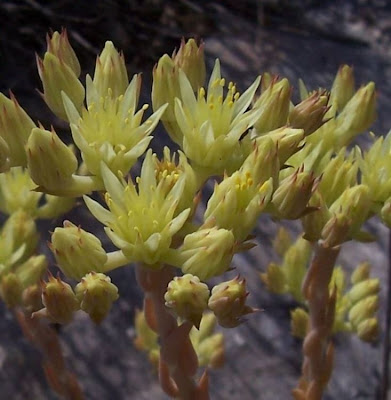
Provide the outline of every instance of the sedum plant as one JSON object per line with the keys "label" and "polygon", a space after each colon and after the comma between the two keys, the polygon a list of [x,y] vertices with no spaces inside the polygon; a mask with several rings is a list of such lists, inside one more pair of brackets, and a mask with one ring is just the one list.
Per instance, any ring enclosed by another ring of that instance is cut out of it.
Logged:
{"label": "sedum plant", "polygon": [[[293,244],[286,231],[280,231],[274,245],[283,262],[270,264],[260,277],[270,292],[292,295],[301,306],[292,311],[292,334],[303,338],[303,369],[297,387],[291,392],[296,400],[320,400],[334,368],[332,336],[337,331],[352,332],[365,341],[374,340],[379,328],[377,317],[379,280],[370,277],[369,264],[358,265],[346,285],[346,274],[336,263],[342,244],[350,240],[366,241],[375,239],[361,228],[368,219],[377,215],[390,226],[390,136],[377,139],[368,150],[347,147],[374,122],[376,99],[373,82],[355,91],[352,67],[341,66],[330,91],[321,89],[310,92],[300,81],[300,102],[294,105],[290,81],[265,73],[242,92],[222,76],[219,59],[207,80],[203,44],[183,40],[178,51],[160,58],[154,69],[151,104],[139,106],[141,74],[129,79],[123,55],[108,41],[97,59],[94,75],[80,81],[80,65],[64,31],[47,37],[47,52],[36,61],[43,88],[42,97],[53,113],[68,124],[74,143],[66,144],[54,130],[35,124],[13,97],[0,96],[0,209],[8,218],[1,229],[0,297],[16,314],[26,335],[45,355],[44,366],[50,385],[57,394],[68,399],[84,398],[74,375],[67,370],[50,323],[69,324],[77,312],[86,312],[95,323],[103,321],[120,294],[108,275],[114,269],[133,264],[139,285],[144,292],[144,308],[136,313],[134,346],[145,352],[158,372],[161,388],[171,397],[186,400],[209,399],[208,368],[220,368],[224,359],[224,340],[217,326],[234,329],[263,305],[249,304],[245,276],[228,277],[234,255],[251,249],[254,245],[252,233],[261,214],[267,214],[275,220],[300,220],[303,232]],[[49,246],[63,275],[54,276],[48,271],[45,256],[35,254],[37,241],[35,219],[59,217],[69,211],[80,197],[94,218],[104,226],[105,233],[116,249],[108,253],[94,233],[85,231],[77,221],[66,221],[54,229]],[[161,156],[148,148],[159,121],[178,151],[165,147]],[[215,181],[204,210],[199,206],[204,188]],[[131,168],[140,163],[142,172],[137,177]]]}

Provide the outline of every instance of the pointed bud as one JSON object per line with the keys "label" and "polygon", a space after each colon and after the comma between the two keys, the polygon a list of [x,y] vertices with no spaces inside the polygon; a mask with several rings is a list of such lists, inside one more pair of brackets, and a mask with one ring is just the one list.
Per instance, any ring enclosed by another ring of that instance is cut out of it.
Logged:
{"label": "pointed bud", "polygon": [[219,368],[223,366],[225,360],[224,337],[222,333],[214,333],[216,325],[216,316],[212,313],[205,313],[202,318],[199,329],[192,329],[190,332],[190,338],[197,355],[199,362],[199,366],[203,366],[213,368]]}
{"label": "pointed bud", "polygon": [[274,208],[272,212],[273,217],[288,219],[297,219],[305,214],[309,200],[312,194],[315,190],[318,184],[318,179],[315,178],[313,173],[305,171],[301,167],[292,174],[280,182],[278,189],[275,192],[272,199],[272,204]]}
{"label": "pointed bud", "polygon": [[281,165],[285,165],[284,164],[290,157],[301,149],[302,142],[304,138],[304,131],[301,129],[294,129],[290,127],[283,127],[270,132],[266,135],[258,137],[256,141],[258,145],[262,146],[265,138],[270,138],[277,146],[278,154],[278,158]]}
{"label": "pointed bud", "polygon": [[64,221],[64,228],[57,227],[52,235],[51,249],[54,254],[59,267],[67,277],[79,280],[84,276],[90,272],[102,272],[104,264],[107,260],[107,255],[103,248],[99,239],[92,234],[76,226],[69,221]]}
{"label": "pointed bud", "polygon": [[348,102],[352,97],[354,93],[355,84],[354,79],[353,68],[347,65],[342,65],[339,69],[333,83],[331,91],[330,103],[333,105],[338,112],[341,112]]}
{"label": "pointed bud", "polygon": [[307,240],[311,242],[316,242],[321,238],[323,229],[329,220],[331,216],[327,206],[326,205],[322,195],[319,190],[316,190],[311,197],[308,204],[309,207],[314,209],[314,211],[304,215],[301,219],[302,224],[304,233],[303,237]]}
{"label": "pointed bud", "polygon": [[29,286],[23,291],[22,298],[23,307],[31,314],[43,308],[42,297],[42,290],[39,284],[34,284],[36,285]]}
{"label": "pointed bud", "polygon": [[186,42],[182,39],[180,47],[177,53],[175,51],[172,57],[175,65],[176,66],[184,71],[195,93],[199,88],[204,86],[205,80],[206,70],[204,56],[204,46],[202,42],[199,47],[194,39],[190,39]]}
{"label": "pointed bud", "polygon": [[292,244],[292,240],[291,236],[289,232],[286,228],[282,227],[280,227],[277,232],[276,236],[273,240],[273,248],[277,254],[281,257],[283,257],[286,252]]}
{"label": "pointed bud", "polygon": [[268,290],[274,293],[281,294],[286,293],[287,287],[285,280],[285,276],[284,272],[280,266],[275,263],[270,263],[267,268],[266,273],[260,273],[260,277],[264,284],[267,286]]}
{"label": "pointed bud", "polygon": [[81,72],[80,64],[74,51],[69,42],[67,33],[66,29],[62,29],[61,33],[55,31],[51,36],[47,35],[47,51],[55,56],[69,66],[77,77],[79,77]]}
{"label": "pointed bud", "polygon": [[378,337],[380,328],[379,323],[377,318],[371,318],[363,321],[358,325],[357,330],[357,334],[360,339],[364,341],[369,342],[373,341]]}
{"label": "pointed bud", "polygon": [[356,304],[361,300],[370,296],[377,295],[380,289],[380,284],[379,279],[375,278],[371,278],[360,282],[356,284],[352,287],[348,293],[348,296],[352,304]]}
{"label": "pointed bud", "polygon": [[215,286],[212,290],[212,294],[209,300],[208,305],[211,311],[213,311],[220,325],[227,328],[232,328],[238,326],[242,321],[242,317],[255,311],[255,310],[247,305],[246,304],[248,293],[246,289],[245,279],[239,276],[229,281],[223,282]]}
{"label": "pointed bud", "polygon": [[75,290],[76,295],[80,303],[80,308],[87,313],[94,322],[98,325],[104,319],[110,310],[113,302],[117,300],[119,296],[118,293],[118,289],[115,285],[111,283],[111,279],[107,276],[101,273],[90,272],[92,273],[87,274],[76,287]]}
{"label": "pointed bud", "polygon": [[79,302],[70,285],[64,282],[58,277],[56,278],[49,274],[49,281],[42,284],[42,301],[45,308],[33,314],[33,316],[47,316],[53,321],[60,324],[67,324],[72,320],[74,312],[80,309]]}
{"label": "pointed bud", "polygon": [[183,244],[179,249],[179,255],[182,272],[186,274],[189,273],[197,276],[204,281],[214,276],[217,276],[223,273],[229,268],[234,252],[234,237],[231,231],[224,229],[218,229],[216,226],[211,228],[202,228],[193,233],[186,235]]}
{"label": "pointed bud", "polygon": [[175,98],[180,98],[181,95],[178,76],[179,72],[172,59],[166,54],[159,59],[153,70],[152,101],[152,105],[155,112],[161,107],[166,104],[169,104],[161,118],[161,119],[171,139],[181,146],[183,138],[183,134],[176,121],[175,112]]}
{"label": "pointed bud", "polygon": [[2,158],[9,161],[9,166],[27,166],[27,161],[25,149],[25,145],[32,130],[36,126],[28,115],[19,104],[11,91],[9,99],[0,92],[0,136],[6,143],[7,147],[3,144],[0,153],[4,154]]}
{"label": "pointed bud", "polygon": [[22,299],[23,286],[16,274],[12,273],[9,273],[2,277],[0,284],[0,294],[4,302],[9,309],[13,308],[17,306],[21,303]]}
{"label": "pointed bud", "polygon": [[336,144],[337,148],[348,145],[356,135],[368,129],[375,120],[376,118],[376,99],[375,84],[371,82],[359,89],[346,105],[340,114],[336,117],[337,126],[334,133],[337,141]]}
{"label": "pointed bud", "polygon": [[351,187],[357,184],[358,163],[356,162],[356,158],[354,152],[351,152],[348,156],[346,153],[346,149],[342,148],[336,156],[330,159],[328,158],[328,164],[323,168],[322,177],[319,186],[319,190],[322,195],[323,199],[328,206],[331,206],[347,188]]}
{"label": "pointed bud", "polygon": [[52,193],[58,190],[63,190],[71,182],[72,176],[76,171],[78,164],[77,159],[71,149],[63,143],[54,130],[48,131],[43,129],[35,128],[28,140],[26,148],[28,156],[28,169],[32,179],[39,187]]}
{"label": "pointed bud", "polygon": [[362,262],[356,267],[351,276],[351,282],[354,286],[355,285],[363,281],[368,280],[370,273],[371,265],[367,262]]}
{"label": "pointed bud", "polygon": [[286,125],[289,112],[291,92],[291,88],[288,80],[285,78],[277,82],[277,79],[273,79],[266,89],[256,101],[253,108],[258,110],[258,118],[254,125],[255,129],[257,135],[261,135]]}
{"label": "pointed bud", "polygon": [[99,97],[104,97],[108,95],[109,91],[113,98],[116,98],[124,94],[129,84],[129,81],[123,54],[118,52],[111,41],[107,41],[101,54],[97,58],[93,83],[98,93]]}
{"label": "pointed bud", "polygon": [[321,239],[325,242],[328,247],[332,247],[337,246],[341,244],[346,241],[349,236],[350,222],[349,218],[344,214],[339,214],[330,218],[323,228],[321,234]]}
{"label": "pointed bud", "polygon": [[43,85],[43,97],[46,103],[53,113],[60,118],[66,121],[68,121],[67,115],[64,107],[61,93],[65,92],[80,113],[83,105],[85,95],[85,91],[83,86],[72,69],[67,63],[50,52],[46,52],[42,61],[37,55],[37,64],[39,75]]}
{"label": "pointed bud", "polygon": [[357,234],[358,234],[363,224],[367,219],[372,205],[369,188],[365,185],[361,184],[346,189],[339,197],[329,208],[330,213],[336,215],[345,215],[349,220],[348,239]]}
{"label": "pointed bud", "polygon": [[293,108],[290,112],[288,120],[290,126],[304,130],[305,136],[307,136],[319,129],[324,123],[324,117],[329,108],[328,105],[329,95],[324,91],[315,91],[315,92]]}
{"label": "pointed bud", "polygon": [[207,309],[209,296],[209,290],[207,285],[201,282],[198,277],[190,274],[186,274],[180,277],[174,277],[172,281],[168,284],[167,290],[164,296],[166,306],[173,311],[175,315],[182,319],[190,321],[195,327],[199,328],[199,327],[203,312]]}
{"label": "pointed bud", "polygon": [[298,338],[304,338],[306,335],[308,331],[309,323],[309,316],[307,312],[303,309],[301,308],[297,308],[292,311],[291,312],[291,331],[292,335]]}
{"label": "pointed bud", "polygon": [[379,307],[379,298],[377,294],[375,295],[371,295],[364,298],[356,303],[350,310],[348,316],[349,321],[351,322],[354,327],[358,327],[359,324],[365,320],[372,318],[377,311]]}

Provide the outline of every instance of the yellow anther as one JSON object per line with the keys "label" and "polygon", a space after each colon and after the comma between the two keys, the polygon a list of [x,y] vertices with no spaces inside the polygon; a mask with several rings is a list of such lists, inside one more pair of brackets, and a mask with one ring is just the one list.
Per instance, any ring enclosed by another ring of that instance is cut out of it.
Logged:
{"label": "yellow anther", "polygon": [[125,118],[124,123],[127,124],[129,123],[129,118]]}
{"label": "yellow anther", "polygon": [[121,102],[123,100],[124,96],[121,94],[118,98],[118,102]]}
{"label": "yellow anther", "polygon": [[208,99],[208,103],[213,103],[214,102],[214,98],[213,94],[209,94]]}
{"label": "yellow anther", "polygon": [[248,178],[247,180],[247,184],[248,186],[252,186],[253,184],[253,179],[252,178]]}
{"label": "yellow anther", "polygon": [[136,183],[139,184],[140,182],[140,177],[136,177]]}
{"label": "yellow anther", "polygon": [[234,96],[234,99],[235,101],[238,100],[239,96],[240,98],[240,93],[238,92],[236,92]]}
{"label": "yellow anther", "polygon": [[221,79],[220,80],[219,85],[222,87],[224,87],[225,83],[225,79],[223,78]]}
{"label": "yellow anther", "polygon": [[93,110],[95,106],[95,103],[91,103],[88,107],[88,110],[89,112]]}
{"label": "yellow anther", "polygon": [[229,107],[232,107],[234,104],[233,100],[232,102],[231,100],[228,104]]}
{"label": "yellow anther", "polygon": [[232,90],[233,86],[234,88],[234,84],[231,80],[228,85],[228,90]]}
{"label": "yellow anther", "polygon": [[210,105],[209,103],[209,107],[212,111],[215,107],[213,103],[212,102]]}
{"label": "yellow anther", "polygon": [[240,185],[238,182],[236,185],[235,183],[235,188],[237,191],[240,190]]}
{"label": "yellow anther", "polygon": [[218,98],[218,103],[221,104],[222,104],[223,100],[223,98],[224,97],[220,96]]}
{"label": "yellow anther", "polygon": [[106,204],[107,203],[111,200],[111,198],[108,192],[106,192],[104,196]]}
{"label": "yellow anther", "polygon": [[144,104],[142,107],[142,108],[144,111],[148,109],[149,105],[148,104]]}
{"label": "yellow anther", "polygon": [[199,90],[199,96],[200,98],[204,98],[205,96],[205,90],[202,86]]}
{"label": "yellow anther", "polygon": [[220,79],[216,79],[213,83],[212,86],[212,88],[216,88],[219,84],[220,83]]}

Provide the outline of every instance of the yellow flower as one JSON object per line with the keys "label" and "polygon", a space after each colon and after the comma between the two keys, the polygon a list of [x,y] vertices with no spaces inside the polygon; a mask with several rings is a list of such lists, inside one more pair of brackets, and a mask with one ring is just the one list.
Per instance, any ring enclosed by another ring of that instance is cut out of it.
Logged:
{"label": "yellow flower", "polygon": [[157,125],[166,106],[161,107],[146,120],[142,122],[143,115],[148,106],[144,105],[140,110],[136,111],[139,98],[141,79],[141,75],[135,75],[123,95],[116,96],[110,87],[105,95],[101,95],[89,76],[87,76],[87,108],[82,108],[81,117],[70,99],[64,94],[64,104],[71,126],[74,142],[81,151],[82,157],[89,172],[97,176],[101,177],[100,164],[102,160],[116,174],[119,170],[125,175],[145,151],[152,138],[150,135]]}
{"label": "yellow flower", "polygon": [[173,235],[181,229],[190,214],[190,208],[178,213],[178,207],[185,185],[185,175],[181,175],[171,188],[167,189],[165,180],[158,181],[152,151],[148,151],[142,167],[141,176],[136,180],[138,188],[131,181],[126,183],[124,179],[116,177],[106,165],[102,163],[102,175],[106,191],[105,200],[109,211],[90,198],[84,197],[87,206],[93,215],[101,222],[107,226],[106,233],[116,247],[121,249],[130,262],[135,261],[142,262],[152,267],[163,260],[171,245]]}
{"label": "yellow flower", "polygon": [[228,84],[228,92],[224,95],[225,80],[221,78],[219,61],[217,59],[206,92],[204,88],[199,88],[197,98],[194,94],[191,84],[183,71],[179,71],[179,79],[181,98],[175,100],[175,113],[176,119],[183,136],[183,149],[187,157],[199,167],[208,169],[210,175],[223,173],[229,164],[231,158],[240,146],[240,138],[255,122],[258,117],[258,110],[246,111],[250,105],[260,81],[259,76],[241,97],[232,81]]}
{"label": "yellow flower", "polygon": [[216,184],[212,195],[208,202],[207,209],[204,216],[205,220],[213,219],[218,227],[228,229],[232,231],[236,240],[240,242],[245,240],[255,226],[258,217],[271,198],[273,190],[273,181],[277,180],[278,174],[279,164],[277,156],[277,150],[272,140],[263,142],[263,146],[255,146],[254,150],[248,157],[241,168],[229,177],[225,176],[223,180],[220,184]]}

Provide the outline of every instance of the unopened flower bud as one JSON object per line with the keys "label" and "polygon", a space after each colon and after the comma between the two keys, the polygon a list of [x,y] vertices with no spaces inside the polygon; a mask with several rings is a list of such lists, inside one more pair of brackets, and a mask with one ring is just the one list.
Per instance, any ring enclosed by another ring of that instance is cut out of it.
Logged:
{"label": "unopened flower bud", "polygon": [[190,338],[197,355],[199,361],[199,365],[212,368],[219,368],[223,366],[225,360],[224,347],[224,337],[222,333],[214,333],[216,325],[216,316],[212,313],[204,313],[199,329],[192,329],[190,332]]}
{"label": "unopened flower bud", "polygon": [[166,53],[159,60],[153,71],[153,77],[152,94],[151,94],[153,110],[156,112],[161,107],[166,104],[168,105],[161,119],[171,139],[175,142],[180,145],[182,144],[183,136],[182,132],[176,120],[175,113],[175,98],[180,98],[181,94],[179,85],[178,70],[173,61]]}
{"label": "unopened flower bud", "polygon": [[362,132],[369,128],[376,118],[376,99],[375,84],[371,82],[359,89],[349,101],[336,119],[337,125],[336,129],[334,133],[337,141],[336,146],[340,147],[348,145],[350,142],[357,134]]}
{"label": "unopened flower bud", "polygon": [[315,211],[309,213],[305,215],[301,218],[304,234],[304,238],[310,242],[314,242],[318,241],[321,237],[323,228],[330,219],[330,213],[326,205],[322,195],[319,190],[316,190],[311,197],[307,206],[311,208]]}
{"label": "unopened flower bud", "polygon": [[379,323],[377,318],[371,318],[363,321],[358,325],[357,330],[357,334],[360,339],[364,341],[370,342],[374,340],[378,337],[379,333]]}
{"label": "unopened flower bud", "polygon": [[324,226],[321,233],[321,239],[326,243],[328,247],[333,247],[341,244],[347,240],[349,236],[350,223],[350,219],[344,214],[338,214],[338,215],[331,217],[328,221]]}
{"label": "unopened flower bud", "polygon": [[319,190],[326,205],[331,206],[347,188],[354,186],[357,182],[357,178],[358,164],[355,159],[353,152],[346,156],[346,149],[342,148],[334,158],[330,159],[322,173],[322,178],[319,185]]}
{"label": "unopened flower bud", "polygon": [[256,101],[253,108],[258,110],[258,118],[254,125],[257,135],[260,135],[286,125],[289,112],[291,89],[289,82],[286,78],[279,81],[273,79],[267,89],[263,91],[260,97]]}
{"label": "unopened flower bud", "polygon": [[348,293],[348,296],[352,304],[356,304],[361,300],[370,296],[378,294],[380,289],[380,284],[379,279],[375,278],[371,278],[360,282],[356,284],[352,287]]}
{"label": "unopened flower bud", "polygon": [[208,305],[209,293],[208,286],[200,281],[198,277],[190,274],[186,274],[180,277],[174,277],[172,281],[168,284],[167,290],[164,296],[166,306],[172,310],[179,317],[190,322],[199,329],[200,322],[203,314]]}
{"label": "unopened flower bud", "polygon": [[235,240],[232,232],[225,229],[218,229],[216,226],[211,228],[203,228],[193,233],[187,235],[184,240],[183,244],[179,249],[179,256],[181,260],[181,268],[184,274],[189,273],[198,276],[200,280],[204,281],[214,276],[217,276],[223,273],[229,268],[234,252],[234,244]]}
{"label": "unopened flower bud", "polygon": [[40,285],[38,284],[34,284],[36,285],[29,286],[23,291],[22,298],[23,307],[28,311],[31,313],[35,312],[43,308],[42,297],[42,290]]}
{"label": "unopened flower bud", "polygon": [[332,85],[330,103],[335,107],[338,112],[341,112],[348,102],[352,97],[354,93],[354,89],[355,85],[354,79],[353,68],[347,65],[342,65],[339,69]]}
{"label": "unopened flower bud", "polygon": [[303,129],[306,136],[307,136],[314,132],[322,126],[324,122],[324,117],[329,108],[328,103],[329,97],[326,92],[316,91],[292,109],[289,114],[289,124],[294,128],[298,128]]}
{"label": "unopened flower bud", "polygon": [[68,221],[64,221],[64,228],[57,227],[52,235],[51,249],[54,254],[59,267],[67,277],[79,280],[84,276],[90,272],[102,272],[104,264],[107,260],[107,255],[103,248],[99,239],[95,236]]}
{"label": "unopened flower bud", "polygon": [[93,83],[97,92],[98,92],[99,97],[104,97],[108,95],[109,88],[113,98],[116,98],[125,93],[129,83],[126,67],[123,54],[118,52],[111,41],[107,41],[101,54],[97,58]]}
{"label": "unopened flower bud", "polygon": [[72,320],[74,312],[80,309],[79,302],[73,290],[70,285],[63,281],[58,277],[56,278],[49,274],[49,281],[42,284],[42,301],[45,308],[33,314],[33,316],[44,316],[48,317],[53,321],[60,324],[67,324]]}
{"label": "unopened flower bud", "polygon": [[379,299],[378,295],[370,295],[357,302],[350,310],[348,316],[349,320],[355,328],[363,321],[367,319],[372,318],[377,311],[379,306]]}
{"label": "unopened flower bud", "polygon": [[371,265],[367,262],[363,262],[356,267],[351,276],[351,282],[354,286],[355,285],[363,281],[368,280],[370,273]]}
{"label": "unopened flower bud", "polygon": [[313,173],[305,171],[300,167],[291,175],[281,181],[279,187],[275,192],[272,199],[272,204],[275,210],[275,213],[272,209],[272,213],[276,218],[293,219],[297,219],[304,215],[307,208],[307,204],[311,196],[318,184],[318,179],[316,179]]}
{"label": "unopened flower bud", "polygon": [[280,266],[274,263],[270,263],[267,268],[266,273],[260,273],[260,277],[267,287],[269,291],[279,294],[286,293],[287,287],[285,280],[285,276],[284,272]]}
{"label": "unopened flower bud", "polygon": [[248,294],[246,288],[245,279],[241,278],[238,276],[230,281],[223,282],[217,285],[212,289],[212,293],[208,303],[209,308],[216,316],[219,324],[224,327],[231,328],[238,326],[242,321],[242,317],[255,311],[254,309],[245,304]]}
{"label": "unopened flower bud", "polygon": [[9,273],[2,277],[0,284],[0,294],[4,302],[8,308],[13,308],[17,306],[21,303],[22,299],[23,286],[19,279],[17,275],[13,273]]}
{"label": "unopened flower bud", "polygon": [[292,240],[291,236],[286,228],[282,227],[280,227],[277,232],[276,236],[273,240],[273,248],[277,254],[281,257],[283,257],[286,252],[292,244]]}
{"label": "unopened flower bud", "polygon": [[119,296],[118,293],[118,289],[115,285],[111,283],[111,279],[107,276],[101,273],[90,272],[92,273],[87,274],[76,287],[75,290],[76,295],[80,303],[80,308],[87,313],[94,322],[98,324],[104,319],[110,310],[113,302],[117,300]]}
{"label": "unopened flower bud", "polygon": [[307,312],[303,309],[301,308],[297,308],[292,311],[291,312],[291,332],[293,336],[300,338],[304,338],[306,335],[308,331],[309,321],[309,316]]}
{"label": "unopened flower bud", "polygon": [[37,55],[37,64],[39,75],[43,85],[43,97],[46,103],[53,113],[60,118],[66,121],[68,121],[63,102],[61,93],[64,92],[71,100],[78,111],[81,111],[85,95],[85,90],[74,71],[67,63],[50,52],[46,52],[42,61]]}
{"label": "unopened flower bud", "polygon": [[23,289],[27,288],[38,283],[38,282],[46,271],[48,266],[48,261],[44,255],[37,255],[31,257],[26,261],[15,269],[15,273],[18,277],[22,285]]}
{"label": "unopened flower bud", "polygon": [[48,131],[43,129],[35,128],[28,140],[26,148],[28,156],[28,169],[32,179],[41,188],[51,193],[63,190],[71,180],[73,175],[76,171],[78,164],[77,158],[69,147],[59,138],[54,130]]}
{"label": "unopened flower bud", "polygon": [[28,115],[19,104],[11,91],[9,99],[0,92],[0,136],[6,143],[7,147],[3,144],[0,153],[3,154],[2,159],[8,160],[10,166],[27,166],[27,161],[25,148],[28,138],[31,133],[32,129],[37,127]]}
{"label": "unopened flower bud", "polygon": [[47,51],[55,56],[60,60],[66,63],[72,70],[76,76],[76,77],[80,77],[81,70],[79,62],[77,57],[74,51],[69,42],[67,33],[66,29],[62,29],[61,33],[55,31],[51,36],[47,35]]}
{"label": "unopened flower bud", "polygon": [[278,152],[278,157],[280,165],[284,165],[287,160],[300,149],[301,144],[304,138],[304,131],[301,129],[296,129],[289,127],[283,127],[270,132],[266,135],[255,138],[258,145],[262,146],[265,139],[268,138],[272,139],[277,146]]}
{"label": "unopened flower bud", "polygon": [[205,80],[206,70],[204,56],[204,46],[202,42],[199,47],[194,39],[189,39],[188,41],[182,40],[180,47],[177,53],[175,51],[172,57],[175,65],[184,71],[195,93],[199,88],[204,86]]}
{"label": "unopened flower bud", "polygon": [[335,215],[342,214],[346,216],[349,220],[349,238],[350,238],[360,232],[361,227],[368,217],[372,203],[371,202],[370,192],[368,186],[361,184],[346,189],[339,197],[329,208],[330,213]]}

